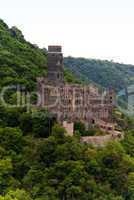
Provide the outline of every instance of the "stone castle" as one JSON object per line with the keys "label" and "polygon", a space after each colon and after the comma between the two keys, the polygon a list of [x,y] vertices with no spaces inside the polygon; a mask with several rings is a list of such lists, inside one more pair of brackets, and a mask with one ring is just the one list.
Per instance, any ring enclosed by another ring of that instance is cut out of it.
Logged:
{"label": "stone castle", "polygon": [[106,131],[113,131],[112,116],[112,112],[115,105],[115,93],[113,89],[109,89],[104,92],[100,92],[97,87],[91,84],[90,85],[74,84],[69,84],[64,81],[64,68],[63,61],[62,46],[48,46],[48,70],[47,77],[41,77],[37,79],[38,87],[38,91],[41,97],[40,105],[38,106],[45,108],[50,112],[56,115],[58,122],[62,124],[67,129],[70,134],[73,134],[73,126],[74,122],[79,121],[84,122],[87,127],[91,125],[95,125],[102,129]]}

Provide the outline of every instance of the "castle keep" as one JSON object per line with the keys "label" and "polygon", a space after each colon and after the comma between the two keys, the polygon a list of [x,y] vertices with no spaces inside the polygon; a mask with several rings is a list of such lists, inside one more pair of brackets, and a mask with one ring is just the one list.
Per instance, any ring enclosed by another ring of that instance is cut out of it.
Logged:
{"label": "castle keep", "polygon": [[109,130],[113,129],[110,123],[112,119],[111,118],[112,111],[115,105],[115,92],[111,89],[104,92],[99,92],[98,88],[92,84],[88,85],[73,84],[65,83],[64,78],[64,68],[63,61],[62,46],[48,46],[48,68],[47,77],[41,77],[37,79],[38,85],[38,91],[41,97],[40,107],[45,107],[48,111],[53,113],[57,115],[57,120],[62,124],[64,124],[66,128],[71,128],[71,124],[77,121],[81,121],[87,125],[95,124],[99,126],[100,128]]}

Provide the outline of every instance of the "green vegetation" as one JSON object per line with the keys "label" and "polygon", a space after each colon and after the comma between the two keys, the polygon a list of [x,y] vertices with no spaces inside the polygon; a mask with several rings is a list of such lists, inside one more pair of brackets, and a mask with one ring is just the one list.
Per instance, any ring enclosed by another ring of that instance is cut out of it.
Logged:
{"label": "green vegetation", "polygon": [[[17,27],[13,27],[10,29],[1,19],[0,22],[0,80],[1,78],[0,84],[0,88],[3,86],[8,85],[15,84],[13,85],[19,84],[23,85],[29,90],[34,90],[36,87],[36,78],[41,76],[45,76],[47,72],[47,66],[46,51],[43,49],[39,49],[37,46],[30,43],[25,40],[21,31],[16,28]],[[65,70],[65,79],[69,82],[78,82],[78,80],[68,71],[70,70]]]}
{"label": "green vegetation", "polygon": [[101,130],[96,126],[94,125],[90,125],[90,127],[86,128],[85,124],[82,122],[75,122],[74,125],[74,132],[77,137],[77,135],[80,136],[102,136],[107,134],[109,134]]}
{"label": "green vegetation", "polygon": [[[0,108],[0,200],[134,200],[134,133],[133,120],[124,116],[117,111],[113,114],[114,118],[118,123],[118,127],[126,131],[125,138],[122,142],[112,142],[103,148],[99,149],[86,144],[81,143],[78,135],[71,137],[67,136],[64,128],[57,124],[55,116],[44,110],[35,109],[27,113],[26,108],[6,108],[1,105]],[[1,79],[0,84],[1,89],[4,85],[20,83],[25,86],[28,90],[32,90],[36,89],[36,78],[46,74],[46,52],[31,44],[25,40],[21,32],[15,26],[11,29],[0,19],[0,75]],[[91,130],[87,133],[82,123],[75,124],[75,130],[82,134],[84,132],[91,135],[95,134],[97,130]],[[74,83],[79,82],[68,70],[65,70],[65,80]]]}
{"label": "green vegetation", "polygon": [[[133,200],[134,192],[134,142],[134,133],[133,128],[126,132],[125,138],[121,143],[117,142],[111,142],[106,147],[99,149],[80,143],[79,137],[73,137],[67,136],[64,128],[56,124],[55,117],[43,110],[40,110],[28,113],[23,109],[7,109],[1,107],[0,118],[1,116],[0,141],[0,200],[22,200],[22,198],[28,200],[60,200],[64,199],[69,200],[126,200]],[[77,123],[75,128],[81,130],[82,124]],[[11,119],[10,128],[8,125],[10,116],[14,116]]]}
{"label": "green vegetation", "polygon": [[126,131],[130,131],[131,129],[133,132],[134,128],[134,118],[132,117],[127,116],[122,113],[117,109],[116,108],[113,112],[113,120],[117,123],[117,127],[116,128],[120,130]]}
{"label": "green vegetation", "polygon": [[82,84],[83,82],[83,81],[75,77],[77,76],[73,75],[73,74],[70,70],[65,68],[64,72],[64,76],[65,82],[71,83]]}
{"label": "green vegetation", "polygon": [[131,84],[134,84],[134,66],[130,65],[121,64],[108,61],[104,61],[92,59],[79,58],[67,57],[64,61],[66,68],[70,70],[79,78],[87,82],[87,83],[92,82],[97,84],[103,87],[110,87],[112,86],[118,91],[125,88],[127,86]]}
{"label": "green vegetation", "polygon": [[18,29],[14,27],[10,29],[8,27],[1,19],[0,22],[0,76],[1,80],[0,85],[1,87],[6,85],[13,84],[21,84],[25,85],[28,89],[32,90],[35,88],[36,78],[38,76],[47,74],[46,73],[46,56],[43,50],[42,50],[26,41],[25,40],[22,34]]}

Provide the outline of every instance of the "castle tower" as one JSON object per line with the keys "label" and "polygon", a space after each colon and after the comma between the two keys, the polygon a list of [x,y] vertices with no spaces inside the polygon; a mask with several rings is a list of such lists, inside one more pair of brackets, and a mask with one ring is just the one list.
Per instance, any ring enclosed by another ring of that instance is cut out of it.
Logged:
{"label": "castle tower", "polygon": [[56,84],[60,83],[58,84],[64,83],[64,73],[63,60],[62,47],[60,46],[48,46],[48,76],[47,74],[48,81],[52,83],[52,84]]}
{"label": "castle tower", "polygon": [[111,86],[108,90],[108,95],[109,101],[113,109],[116,105],[116,95],[115,91]]}

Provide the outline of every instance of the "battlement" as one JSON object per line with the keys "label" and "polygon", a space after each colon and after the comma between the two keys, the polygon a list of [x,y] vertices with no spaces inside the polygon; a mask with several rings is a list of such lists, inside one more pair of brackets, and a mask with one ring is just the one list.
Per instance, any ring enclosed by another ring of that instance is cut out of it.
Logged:
{"label": "battlement", "polygon": [[51,45],[49,46],[48,47],[48,53],[61,53],[62,51],[62,46],[55,46]]}
{"label": "battlement", "polygon": [[64,81],[64,67],[63,60],[62,47],[60,46],[55,46],[51,45],[53,46],[48,46],[48,56],[47,54],[48,60],[48,73],[47,78],[49,83],[50,82],[54,85],[58,84],[62,84]]}

